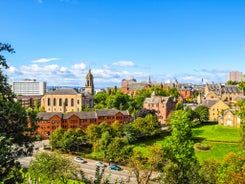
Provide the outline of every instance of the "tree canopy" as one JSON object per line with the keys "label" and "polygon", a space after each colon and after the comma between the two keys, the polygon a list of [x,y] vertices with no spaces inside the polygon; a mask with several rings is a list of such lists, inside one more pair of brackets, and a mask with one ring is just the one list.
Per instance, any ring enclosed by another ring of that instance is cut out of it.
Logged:
{"label": "tree canopy", "polygon": [[[36,113],[33,111],[29,111],[21,106],[21,104],[15,100],[15,96],[12,91],[10,86],[7,81],[7,76],[3,73],[5,69],[8,69],[7,60],[1,53],[0,56],[0,135],[2,144],[1,145],[0,154],[1,158],[0,159],[1,164],[0,175],[2,176],[1,181],[5,180],[14,169],[20,165],[15,161],[18,156],[32,153],[32,143],[35,138],[37,125],[36,127]],[[10,53],[14,53],[14,49],[9,44],[1,43],[0,41],[0,53],[4,51]],[[11,147],[10,152],[5,150],[9,148],[7,147]],[[15,180],[18,180],[17,176]]]}

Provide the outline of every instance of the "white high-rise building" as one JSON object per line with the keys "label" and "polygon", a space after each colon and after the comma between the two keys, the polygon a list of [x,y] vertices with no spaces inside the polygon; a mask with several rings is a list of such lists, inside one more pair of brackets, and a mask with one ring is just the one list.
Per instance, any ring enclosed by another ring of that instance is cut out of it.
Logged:
{"label": "white high-rise building", "polygon": [[40,95],[44,95],[46,92],[46,82],[39,82],[34,79],[24,79],[26,80],[16,82],[12,82],[11,85],[12,90],[14,94],[19,95],[27,96]]}
{"label": "white high-rise building", "polygon": [[228,73],[228,81],[234,81],[241,82],[243,78],[243,73],[238,71],[232,71]]}

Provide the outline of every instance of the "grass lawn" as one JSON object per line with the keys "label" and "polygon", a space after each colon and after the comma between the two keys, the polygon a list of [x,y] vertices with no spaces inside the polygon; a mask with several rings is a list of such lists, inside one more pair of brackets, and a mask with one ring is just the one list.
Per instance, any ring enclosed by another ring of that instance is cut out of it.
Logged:
{"label": "grass lawn", "polygon": [[193,128],[193,137],[198,138],[200,138],[211,141],[215,141],[232,142],[239,142],[241,138],[240,131],[241,133],[241,129],[240,128],[232,127],[228,127],[220,125],[205,125],[197,128]]}
{"label": "grass lawn", "polygon": [[[239,143],[241,138],[240,135],[240,128],[231,127],[227,127],[220,125],[205,125],[197,128],[193,128],[193,136],[195,139],[195,141],[205,143],[211,146],[211,149],[207,151],[201,151],[195,150],[195,153],[199,161],[202,162],[207,159],[212,158],[218,161],[224,160],[223,159],[224,155],[225,155],[230,152],[236,152],[240,150]],[[135,144],[135,150],[138,150],[145,154],[147,154],[147,146],[149,146],[155,143],[158,144],[163,144],[164,142],[164,138],[170,134],[163,134],[162,136],[154,139],[149,140],[145,140],[139,143]]]}
{"label": "grass lawn", "polygon": [[222,161],[224,156],[225,155],[230,152],[235,152],[235,153],[239,151],[240,149],[240,145],[237,143],[228,143],[214,142],[205,141],[201,142],[207,144],[211,146],[211,149],[207,151],[203,151],[195,150],[195,154],[196,154],[198,160],[202,163],[204,160],[211,159],[211,158],[218,161]]}

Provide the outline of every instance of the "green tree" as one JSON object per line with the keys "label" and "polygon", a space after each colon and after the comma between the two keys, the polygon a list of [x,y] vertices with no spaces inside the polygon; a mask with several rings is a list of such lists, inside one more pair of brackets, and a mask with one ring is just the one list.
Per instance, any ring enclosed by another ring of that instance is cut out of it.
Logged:
{"label": "green tree", "polygon": [[197,118],[201,121],[205,121],[209,120],[209,108],[206,106],[201,105],[197,107],[194,109],[194,111],[197,115]]}
{"label": "green tree", "polygon": [[[172,129],[171,136],[167,137],[164,145],[164,149],[166,153],[167,158],[170,160],[164,169],[164,173],[165,177],[164,181],[167,183],[172,183],[172,182],[181,184],[200,183],[200,177],[198,173],[199,165],[195,156],[194,149],[194,144],[192,140],[192,136],[191,127],[188,116],[183,110],[178,110],[180,111],[175,111],[170,120],[171,129]],[[177,174],[179,178],[171,178]]]}
{"label": "green tree", "polygon": [[71,129],[67,129],[69,130],[65,131],[61,140],[62,148],[63,151],[68,152],[72,152],[76,150],[77,148],[77,144],[75,132]]}
{"label": "green tree", "polygon": [[62,141],[61,141],[63,137],[64,133],[64,131],[61,127],[57,127],[59,128],[56,128],[54,132],[50,135],[50,144],[52,149],[57,149],[62,147]]}
{"label": "green tree", "polygon": [[92,124],[90,125],[89,125],[85,131],[87,139],[92,143],[100,139],[101,138],[101,134],[100,129],[98,126],[99,125]]}
{"label": "green tree", "polygon": [[24,178],[22,176],[20,171],[21,167],[19,162],[16,161],[17,157],[14,150],[12,146],[13,144],[11,140],[0,136],[0,178],[0,183],[1,181],[5,184],[10,184],[18,182],[22,183]]}
{"label": "green tree", "polygon": [[148,154],[146,155],[139,151],[134,151],[132,155],[132,156],[129,157],[128,161],[128,165],[131,171],[134,175],[138,184],[146,184],[150,182],[150,179],[154,171],[158,171],[162,172],[163,165],[165,164],[165,154],[161,146],[156,144],[153,145],[148,147],[147,146]]}
{"label": "green tree", "polygon": [[136,129],[141,133],[141,136],[153,136],[161,132],[161,127],[159,122],[156,116],[155,116],[151,114],[147,114],[144,118],[138,117],[133,123],[132,121],[132,126]]}
{"label": "green tree", "polygon": [[[1,53],[5,51],[5,52],[10,53],[14,53],[14,49],[9,44],[5,44],[0,42],[0,133],[1,140],[5,142],[5,148],[10,145],[12,150],[16,154],[14,157],[6,155],[4,155],[9,153],[4,149],[0,149],[1,153],[0,154],[2,158],[4,158],[1,162],[2,167],[0,169],[3,174],[4,171],[4,175],[1,176],[1,180],[6,180],[10,173],[15,169],[19,167],[17,162],[14,161],[18,156],[26,154],[31,154],[33,146],[32,143],[36,135],[37,122],[36,115],[34,111],[27,112],[25,108],[22,107],[20,103],[15,101],[15,96],[12,92],[11,88],[7,81],[7,76],[3,72],[4,69],[8,69],[7,61],[5,57]],[[15,179],[18,180],[17,176]]]}
{"label": "green tree", "polygon": [[181,102],[177,102],[176,104],[176,108],[174,109],[179,110],[183,110],[184,109],[184,105],[182,101]]}
{"label": "green tree", "polygon": [[94,108],[97,109],[104,109],[106,106],[106,100],[108,95],[104,92],[98,92],[100,93],[96,93],[94,96]]}
{"label": "green tree", "polygon": [[172,97],[176,100],[177,100],[179,96],[179,92],[178,92],[177,88],[176,88],[172,87],[174,88],[170,88],[168,92],[168,95]]}
{"label": "green tree", "polygon": [[217,182],[218,184],[229,183],[233,184],[237,183],[241,184],[245,183],[245,152],[243,151],[241,152],[236,154],[232,152],[225,155],[224,159],[221,165],[218,170]]}
{"label": "green tree", "polygon": [[216,184],[217,182],[217,176],[218,170],[220,166],[220,163],[216,161],[213,159],[207,159],[209,160],[205,160],[204,163],[202,163],[200,171],[200,175],[202,176],[202,183],[209,184]]}
{"label": "green tree", "polygon": [[123,129],[124,131],[124,139],[128,140],[127,141],[127,142],[132,143],[137,141],[141,136],[141,132],[132,125],[132,123],[125,125]]}
{"label": "green tree", "polygon": [[107,153],[106,152],[108,146],[112,140],[112,135],[107,131],[106,131],[102,133],[102,136],[100,140],[99,141],[100,150],[104,152],[106,156]]}
{"label": "green tree", "polygon": [[125,126],[118,121],[116,121],[112,123],[111,126],[114,138],[115,137],[122,137],[124,133],[123,127]]}
{"label": "green tree", "polygon": [[47,183],[45,184],[54,183],[62,183],[67,184],[69,179],[75,176],[76,171],[75,170],[74,164],[67,158],[59,154],[53,153],[44,152],[37,154],[31,162],[28,171],[30,178],[33,182],[34,183]]}
{"label": "green tree", "polygon": [[107,159],[111,159],[115,162],[123,162],[127,160],[130,156],[132,151],[132,146],[129,146],[127,142],[123,139],[119,138],[114,138],[110,143],[107,148],[107,150],[106,155]]}
{"label": "green tree", "polygon": [[151,92],[149,90],[141,89],[143,90],[138,90],[134,96],[134,97],[136,104],[136,110],[138,110],[142,108],[143,104],[144,101],[146,97],[150,97],[151,96]]}
{"label": "green tree", "polygon": [[243,98],[243,100],[238,102],[238,104],[240,108],[240,109],[237,113],[238,115],[241,119],[242,120],[241,123],[240,128],[241,126],[241,146],[244,151],[245,149],[245,101]]}

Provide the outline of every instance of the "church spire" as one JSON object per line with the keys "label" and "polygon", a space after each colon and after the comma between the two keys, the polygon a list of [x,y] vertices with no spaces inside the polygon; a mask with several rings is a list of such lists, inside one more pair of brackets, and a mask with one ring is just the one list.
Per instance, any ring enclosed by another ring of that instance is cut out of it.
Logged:
{"label": "church spire", "polygon": [[93,76],[91,72],[91,69],[89,69],[89,71],[86,76],[86,77],[85,92],[89,93],[93,95],[94,93],[94,89]]}

